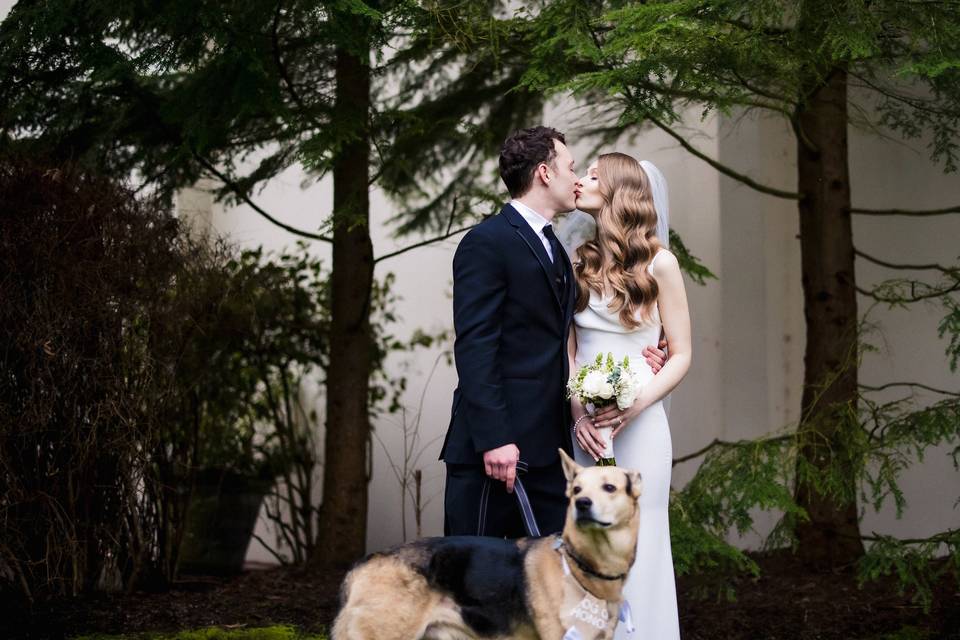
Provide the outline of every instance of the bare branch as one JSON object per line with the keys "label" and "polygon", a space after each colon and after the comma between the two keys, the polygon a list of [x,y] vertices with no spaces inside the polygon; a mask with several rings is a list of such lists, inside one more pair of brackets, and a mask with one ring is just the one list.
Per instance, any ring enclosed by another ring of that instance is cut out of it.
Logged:
{"label": "bare branch", "polygon": [[258,534],[254,532],[251,534],[253,538],[259,542],[266,550],[276,558],[281,565],[288,565],[289,561],[275,550]]}
{"label": "bare branch", "polygon": [[[699,450],[685,456],[673,459],[672,466],[688,461],[705,454],[715,447],[721,446],[732,447],[755,444],[754,440],[732,442],[730,441],[725,441],[715,438],[712,442]],[[791,439],[795,436],[791,435],[784,435],[773,438],[765,439],[769,442],[774,442]]]}
{"label": "bare branch", "polygon": [[868,261],[881,266],[892,269],[905,270],[936,270],[949,275],[956,275],[960,270],[956,267],[945,267],[939,264],[934,263],[926,264],[899,264],[887,262],[854,248],[854,254]]}
{"label": "bare branch", "polygon": [[267,220],[277,226],[293,234],[310,239],[323,241],[332,243],[332,238],[293,227],[282,222],[273,217],[255,203],[249,197],[237,184],[221,171],[217,170],[211,162],[194,152],[193,155],[197,160],[205,169],[216,177],[226,186],[239,198]]}
{"label": "bare branch", "polygon": [[720,172],[762,193],[785,199],[798,200],[802,199],[802,194],[778,189],[761,184],[742,174],[730,168],[693,147],[686,139],[664,123],[651,116],[647,115],[649,121],[679,142],[687,151],[706,162]]}
{"label": "bare branch", "polygon": [[407,252],[411,250],[441,241],[470,230],[476,224],[458,229],[433,238],[428,239],[380,256],[374,259],[375,264],[379,262]]}
{"label": "bare branch", "polygon": [[933,387],[919,383],[907,382],[892,382],[877,386],[862,384],[858,385],[863,389],[870,391],[881,391],[889,388],[904,387],[914,387],[919,388],[939,394],[960,397],[960,392],[949,391]]}
{"label": "bare branch", "polygon": [[943,209],[923,210],[889,209],[882,210],[854,207],[850,209],[851,213],[864,215],[887,216],[895,215],[908,216],[933,216],[960,213],[960,205],[949,207]]}

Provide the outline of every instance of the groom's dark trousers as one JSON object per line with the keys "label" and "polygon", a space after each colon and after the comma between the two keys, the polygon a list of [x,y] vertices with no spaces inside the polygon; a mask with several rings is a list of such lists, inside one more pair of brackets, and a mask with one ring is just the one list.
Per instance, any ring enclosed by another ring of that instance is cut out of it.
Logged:
{"label": "groom's dark trousers", "polygon": [[440,457],[448,467],[445,494],[445,534],[519,537],[525,534],[516,497],[506,492],[504,483],[486,477],[482,453],[510,443],[516,444],[527,470],[518,474],[528,495],[542,535],[562,530],[566,512],[565,483],[558,452],[561,447],[572,455],[569,408],[564,389],[568,378],[567,339],[576,296],[571,265],[564,249],[549,235],[555,262],[551,260],[537,234],[509,203],[502,210],[470,231],[461,242],[453,259],[454,291],[455,361],[460,383],[454,393],[451,419]]}

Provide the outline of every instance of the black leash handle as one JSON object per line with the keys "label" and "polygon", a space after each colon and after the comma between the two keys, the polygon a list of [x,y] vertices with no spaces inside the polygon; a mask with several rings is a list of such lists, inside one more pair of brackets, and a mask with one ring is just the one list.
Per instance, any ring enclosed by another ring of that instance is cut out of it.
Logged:
{"label": "black leash handle", "polygon": [[[528,471],[528,464],[521,460],[517,462],[517,475],[514,485],[514,493],[516,497],[527,536],[532,537],[540,537],[541,535],[528,495],[519,475]],[[491,479],[487,477],[481,493],[478,521],[477,535],[482,537],[485,527],[487,505],[491,483]]]}
{"label": "black leash handle", "polygon": [[526,473],[528,470],[528,464],[522,461],[518,461],[517,466],[517,476],[515,480],[514,493],[517,499],[526,532],[529,537],[540,537],[541,535],[527,492],[519,476],[521,472]]}

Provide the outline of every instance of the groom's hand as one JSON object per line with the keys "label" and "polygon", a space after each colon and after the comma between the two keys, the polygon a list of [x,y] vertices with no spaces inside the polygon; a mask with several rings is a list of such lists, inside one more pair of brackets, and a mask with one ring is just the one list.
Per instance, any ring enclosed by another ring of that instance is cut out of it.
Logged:
{"label": "groom's hand", "polygon": [[486,475],[489,477],[506,483],[506,491],[512,494],[516,477],[516,465],[519,458],[519,448],[512,443],[484,452],[483,457]]}
{"label": "groom's hand", "polygon": [[654,374],[658,373],[663,366],[667,358],[666,350],[668,345],[667,341],[664,339],[659,342],[658,348],[650,346],[644,348],[642,354]]}

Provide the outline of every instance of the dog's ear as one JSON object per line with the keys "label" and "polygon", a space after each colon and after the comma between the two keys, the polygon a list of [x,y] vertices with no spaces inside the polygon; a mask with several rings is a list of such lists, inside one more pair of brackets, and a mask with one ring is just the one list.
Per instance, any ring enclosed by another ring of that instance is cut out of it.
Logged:
{"label": "dog's ear", "polygon": [[561,458],[564,474],[568,483],[572,481],[573,479],[582,468],[561,448],[558,450]]}
{"label": "dog's ear", "polygon": [[626,476],[626,491],[632,498],[639,498],[642,492],[642,477],[640,472],[631,470],[623,469]]}

